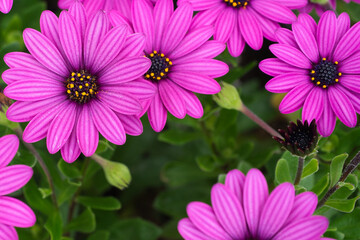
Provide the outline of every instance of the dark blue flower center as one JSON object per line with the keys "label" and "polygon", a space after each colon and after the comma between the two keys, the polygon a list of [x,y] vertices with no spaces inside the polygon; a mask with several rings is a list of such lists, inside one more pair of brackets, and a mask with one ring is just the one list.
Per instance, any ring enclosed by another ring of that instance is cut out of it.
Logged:
{"label": "dark blue flower center", "polygon": [[75,71],[71,73],[70,77],[65,81],[66,91],[67,94],[69,98],[73,101],[81,104],[89,102],[89,100],[95,97],[98,92],[97,80],[97,77],[90,74],[86,71],[84,70],[80,70],[82,71],[75,72]]}
{"label": "dark blue flower center", "polygon": [[227,5],[235,8],[246,8],[246,6],[248,6],[250,0],[223,0]]}
{"label": "dark blue flower center", "polygon": [[322,58],[322,59],[318,64],[314,66],[314,70],[313,68],[310,73],[311,79],[314,83],[316,85],[325,89],[329,86],[339,82],[339,77],[343,74],[339,72],[337,68],[338,62],[334,62],[328,61],[326,58]]}
{"label": "dark blue flower center", "polygon": [[152,64],[151,65],[150,69],[146,72],[144,76],[146,79],[157,80],[161,80],[166,78],[170,68],[173,63],[162,53],[158,53],[158,51],[153,51],[153,52],[145,56],[150,59]]}

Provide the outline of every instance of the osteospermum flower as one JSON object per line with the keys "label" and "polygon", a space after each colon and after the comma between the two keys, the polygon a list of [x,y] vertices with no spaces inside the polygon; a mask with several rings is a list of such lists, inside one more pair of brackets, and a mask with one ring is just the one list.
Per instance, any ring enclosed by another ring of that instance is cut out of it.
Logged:
{"label": "osteospermum flower", "polygon": [[[161,131],[165,126],[167,119],[167,111],[177,118],[183,119],[186,114],[195,118],[200,118],[203,114],[203,109],[201,103],[194,93],[209,94],[214,94],[220,92],[220,86],[214,78],[225,75],[228,71],[228,66],[224,63],[220,61],[212,59],[224,50],[225,45],[217,41],[207,41],[213,34],[213,26],[204,26],[195,30],[190,32],[189,29],[193,15],[193,10],[189,3],[183,4],[174,11],[172,0],[158,0],[155,6],[148,4],[146,0],[134,0],[132,7],[132,24],[135,32],[143,33],[146,37],[145,51],[144,54],[152,63],[150,68],[142,77],[158,89],[155,96],[147,102],[143,102],[144,112],[147,111],[149,120],[152,127],[155,131]],[[116,20],[111,22],[116,24]]]}
{"label": "osteospermum flower", "polygon": [[24,203],[12,197],[4,196],[18,190],[21,188],[31,179],[33,172],[31,167],[24,165],[17,165],[7,166],[15,156],[19,146],[19,139],[14,135],[8,135],[0,138],[0,239],[9,240],[17,240],[18,236],[14,227],[26,228],[35,225],[36,219],[34,212]]}
{"label": "osteospermum flower", "polygon": [[233,170],[228,173],[224,184],[219,183],[214,185],[211,191],[211,206],[201,202],[191,202],[187,207],[188,218],[180,220],[178,227],[178,231],[185,240],[207,240],[211,239],[222,240],[233,240],[237,239],[250,240],[309,240],[320,239],[322,235],[326,230],[328,226],[328,220],[322,216],[312,216],[315,210],[317,203],[317,196],[311,192],[305,192],[295,196],[295,190],[293,185],[289,183],[283,183],[277,186],[269,196],[266,179],[258,169],[251,169],[246,176],[238,170]]}
{"label": "osteospermum flower", "polygon": [[11,9],[13,4],[13,0],[1,0],[0,3],[0,12],[5,13],[5,14],[9,13]]}
{"label": "osteospermum flower", "polygon": [[284,98],[279,106],[280,112],[287,114],[302,108],[302,120],[311,122],[315,118],[319,133],[323,136],[328,136],[333,132],[337,116],[347,127],[355,127],[357,120],[356,112],[360,112],[360,86],[360,60],[358,52],[360,45],[360,22],[350,28],[350,18],[345,12],[338,17],[332,11],[328,11],[321,16],[318,26],[308,14],[300,14],[297,22],[292,25],[292,31],[285,29],[278,30],[277,35],[279,44],[270,45],[270,49],[277,58],[263,60],[259,66],[262,71],[274,77],[265,86],[268,91],[276,93],[288,93]]}
{"label": "osteospermum flower", "polygon": [[146,80],[137,80],[150,68],[151,60],[139,55],[143,52],[144,38],[141,34],[129,35],[125,25],[110,29],[109,22],[105,14],[101,10],[87,23],[85,12],[82,4],[77,2],[67,11],[62,11],[59,19],[50,11],[43,12],[40,22],[41,28],[41,33],[33,29],[26,29],[23,35],[25,44],[30,53],[11,53],[5,56],[5,62],[11,68],[3,73],[2,78],[8,85],[4,91],[5,95],[18,101],[8,109],[7,116],[9,120],[17,122],[30,121],[24,132],[23,139],[27,142],[35,142],[47,137],[46,141],[49,152],[53,154],[60,150],[65,161],[70,162],[75,161],[81,152],[86,156],[91,156],[96,150],[99,139],[99,131],[108,141],[120,145],[125,144],[126,134],[137,135],[142,134],[142,123],[136,115],[143,111],[139,100],[154,96],[155,88]]}
{"label": "osteospermum flower", "polygon": [[179,0],[178,4],[189,1],[193,6],[194,10],[199,12],[194,19],[191,27],[192,29],[206,25],[215,25],[214,39],[227,44],[229,52],[232,56],[237,57],[242,53],[246,42],[252,49],[259,50],[262,46],[264,37],[272,41],[276,41],[275,34],[276,29],[280,27],[279,23],[289,24],[296,20],[296,15],[290,10],[303,7],[307,4],[307,0],[220,0]]}

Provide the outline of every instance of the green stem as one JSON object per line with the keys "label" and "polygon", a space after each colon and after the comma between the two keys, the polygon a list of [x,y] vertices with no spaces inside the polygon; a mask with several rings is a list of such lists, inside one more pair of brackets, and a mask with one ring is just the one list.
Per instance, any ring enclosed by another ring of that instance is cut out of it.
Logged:
{"label": "green stem", "polygon": [[300,182],[303,171],[304,162],[304,158],[303,157],[299,157],[298,163],[298,167],[294,183],[294,185],[298,185]]}
{"label": "green stem", "polygon": [[23,135],[23,131],[20,125],[19,126],[19,127],[13,130],[18,137],[22,141],[24,145],[35,157],[37,161],[42,169],[43,170],[48,182],[52,193],[51,194],[52,200],[57,209],[58,207],[58,205],[56,197],[55,190],[52,178],[48,169],[45,163],[39,153],[32,144],[25,142],[22,137]]}
{"label": "green stem", "polygon": [[243,104],[242,103],[242,107],[239,110],[264,130],[272,136],[276,136],[280,138],[282,138],[282,136],[275,130],[259,117],[249,109]]}

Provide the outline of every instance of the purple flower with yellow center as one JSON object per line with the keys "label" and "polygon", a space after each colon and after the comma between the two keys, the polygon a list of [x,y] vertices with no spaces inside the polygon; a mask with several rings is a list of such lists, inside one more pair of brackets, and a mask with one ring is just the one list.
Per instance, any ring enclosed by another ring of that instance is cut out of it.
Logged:
{"label": "purple flower with yellow center", "polygon": [[9,13],[11,9],[13,4],[13,0],[0,0],[0,12],[5,13],[5,14]]}
{"label": "purple flower with yellow center", "polygon": [[82,4],[77,2],[67,11],[62,11],[58,19],[51,11],[44,11],[40,20],[41,32],[31,29],[26,29],[23,35],[25,44],[30,53],[10,53],[5,56],[5,62],[11,68],[3,73],[2,78],[8,84],[3,93],[10,98],[17,100],[7,111],[8,119],[15,122],[23,122],[30,121],[23,134],[24,142],[36,142],[46,137],[47,148],[52,155],[60,150],[65,161],[70,162],[75,161],[81,152],[86,156],[91,156],[97,149],[99,138],[99,132],[110,142],[119,145],[125,144],[127,134],[139,136],[142,132],[142,125],[137,115],[142,111],[141,100],[153,97],[156,89],[147,81],[138,79],[149,69],[151,64],[150,60],[142,56],[144,37],[140,34],[128,34],[127,26],[123,25],[111,28],[107,17],[101,10],[88,21]]}
{"label": "purple flower with yellow center", "polygon": [[178,3],[180,5],[184,2],[189,2],[193,5],[194,11],[199,11],[192,24],[191,29],[195,29],[204,25],[214,25],[215,29],[214,35],[214,39],[226,43],[230,54],[235,57],[239,56],[242,52],[246,42],[253,50],[259,50],[262,46],[264,37],[272,41],[276,41],[275,34],[276,29],[280,27],[278,23],[290,24],[296,20],[296,15],[290,10],[303,7],[307,4],[307,0],[179,0]]}
{"label": "purple flower with yellow center", "polygon": [[181,219],[178,225],[178,231],[185,240],[234,240],[238,239],[247,240],[301,240],[328,239],[321,237],[328,227],[328,220],[322,216],[312,216],[317,206],[317,195],[311,192],[304,192],[295,196],[295,190],[293,185],[289,183],[283,183],[277,186],[269,196],[268,186],[265,178],[259,170],[255,169],[251,169],[246,176],[238,170],[233,170],[228,173],[226,177],[225,184],[218,183],[213,186],[211,192],[211,206],[201,202],[191,202],[187,207],[188,218]]}
{"label": "purple flower with yellow center", "polygon": [[33,171],[31,167],[24,165],[14,165],[8,166],[16,154],[19,146],[19,139],[14,135],[8,135],[0,138],[0,239],[9,240],[17,240],[18,236],[14,227],[27,228],[33,226],[36,221],[35,213],[24,203],[12,197],[4,196],[14,192],[22,188],[31,178],[33,174]]}
{"label": "purple flower with yellow center", "polygon": [[[214,31],[212,26],[206,26],[200,27],[192,31],[188,31],[193,17],[193,9],[189,3],[183,4],[174,11],[173,0],[158,0],[154,7],[145,0],[134,0],[132,7],[132,24],[135,32],[143,33],[146,37],[145,49],[144,54],[151,62],[151,68],[143,75],[143,79],[155,86],[157,91],[154,97],[148,101],[142,102],[144,112],[147,111],[149,121],[153,129],[158,132],[162,130],[166,124],[168,111],[177,118],[181,119],[188,115],[195,118],[200,118],[203,114],[203,109],[200,101],[194,93],[207,94],[214,94],[219,92],[221,88],[215,78],[225,75],[228,71],[228,65],[220,61],[212,59],[222,52],[225,48],[224,44],[218,41],[209,41]],[[113,11],[109,16],[114,25],[118,24],[116,18],[119,14]]]}
{"label": "purple flower with yellow center", "polygon": [[350,28],[350,19],[347,13],[343,13],[337,18],[334,12],[328,11],[321,16],[318,25],[309,14],[300,14],[297,22],[292,25],[292,31],[280,28],[277,32],[278,44],[271,45],[270,49],[277,58],[263,60],[259,66],[262,71],[273,77],[265,86],[268,91],[276,93],[288,93],[282,101],[279,107],[280,112],[286,114],[302,109],[302,120],[310,122],[315,118],[319,133],[323,136],[329,136],[334,130],[337,116],[347,127],[355,127],[357,120],[356,112],[360,112],[360,60],[358,52],[360,45],[360,22]]}

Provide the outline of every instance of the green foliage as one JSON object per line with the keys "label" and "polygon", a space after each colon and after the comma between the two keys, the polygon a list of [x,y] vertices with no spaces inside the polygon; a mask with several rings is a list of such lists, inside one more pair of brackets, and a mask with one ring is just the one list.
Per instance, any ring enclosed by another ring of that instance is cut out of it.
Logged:
{"label": "green foliage", "polygon": [[330,186],[334,186],[337,183],[341,176],[343,168],[344,163],[348,156],[348,154],[344,153],[333,158],[331,162],[330,169]]}

